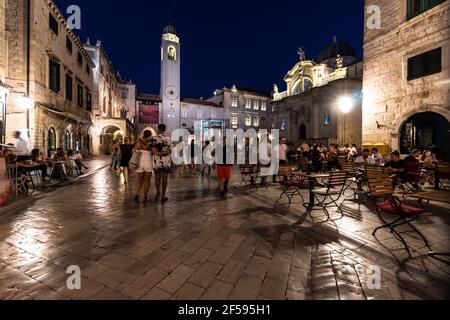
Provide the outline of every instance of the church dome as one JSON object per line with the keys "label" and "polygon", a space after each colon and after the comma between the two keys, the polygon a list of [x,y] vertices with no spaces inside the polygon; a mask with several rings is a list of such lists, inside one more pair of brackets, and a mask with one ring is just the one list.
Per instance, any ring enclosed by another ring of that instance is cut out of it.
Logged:
{"label": "church dome", "polygon": [[163,34],[170,34],[177,35],[177,32],[175,27],[171,24],[170,24],[166,26],[163,31]]}
{"label": "church dome", "polygon": [[343,42],[337,42],[335,37],[332,43],[321,51],[317,57],[317,62],[321,63],[327,60],[336,58],[339,55],[343,57],[356,57],[356,52],[355,50],[352,46],[347,43]]}

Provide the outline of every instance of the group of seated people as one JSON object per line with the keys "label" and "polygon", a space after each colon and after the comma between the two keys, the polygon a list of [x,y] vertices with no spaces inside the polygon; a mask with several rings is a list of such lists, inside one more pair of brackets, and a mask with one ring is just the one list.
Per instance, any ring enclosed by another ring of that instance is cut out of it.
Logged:
{"label": "group of seated people", "polygon": [[[372,149],[372,156],[368,149],[364,149],[361,156],[357,157],[354,162],[357,168],[363,168],[366,166],[372,166],[379,165],[383,167],[384,172],[390,174],[393,181],[393,186],[395,187],[399,185],[407,179],[408,174],[413,174],[420,175],[418,181],[414,183],[414,188],[419,189],[419,183],[424,184],[429,183],[430,185],[434,184],[434,173],[435,167],[439,162],[434,154],[429,150],[422,151],[418,149],[416,149],[408,156],[403,160],[401,159],[401,155],[399,151],[392,152],[389,161],[383,164],[383,156],[378,153],[376,149]],[[410,170],[417,170],[422,168],[426,171],[420,172],[413,172]],[[407,164],[416,164],[421,166],[412,166]]]}
{"label": "group of seated people", "polygon": [[69,174],[73,175],[77,171],[79,175],[83,174],[82,169],[87,169],[89,168],[82,163],[83,158],[79,151],[75,152],[72,150],[68,150],[66,155],[63,148],[58,148],[55,153],[52,159],[54,167],[59,168],[58,173],[56,174],[64,175]]}

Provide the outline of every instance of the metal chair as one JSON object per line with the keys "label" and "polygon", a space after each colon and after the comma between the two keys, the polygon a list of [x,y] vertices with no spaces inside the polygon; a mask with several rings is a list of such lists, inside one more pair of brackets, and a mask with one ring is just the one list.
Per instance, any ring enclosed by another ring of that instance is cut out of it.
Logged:
{"label": "metal chair", "polygon": [[335,171],[331,172],[330,176],[323,186],[322,188],[317,189],[313,190],[314,197],[318,201],[316,206],[320,206],[328,217],[327,221],[331,220],[330,214],[328,210],[329,207],[337,207],[341,214],[341,220],[345,216],[341,206],[337,203],[343,194],[344,188],[346,187],[348,179],[348,173],[345,171]]}
{"label": "metal chair", "polygon": [[[418,208],[403,204],[398,197],[395,196],[390,176],[386,174],[368,174],[369,192],[374,202],[377,213],[384,224],[373,231],[373,235],[374,237],[379,230],[386,228],[402,242],[409,254],[410,250],[405,240],[396,228],[407,224],[412,229],[422,238],[428,248],[429,248],[429,244],[424,236],[411,222],[418,219],[425,211],[423,208]],[[392,215],[397,218],[391,222],[387,222],[386,215]]]}
{"label": "metal chair", "polygon": [[296,196],[300,196],[304,203],[304,198],[300,191],[300,190],[304,185],[305,179],[302,179],[301,176],[293,175],[292,167],[281,167],[278,173],[278,177],[281,189],[281,193],[279,199],[275,202],[278,203],[282,200],[283,196],[287,196],[290,205],[292,203],[292,199]]}
{"label": "metal chair", "polygon": [[253,182],[255,177],[255,170],[253,165],[241,165],[240,168],[241,178],[242,178],[241,182],[241,186],[245,186],[246,187],[250,186],[254,184]]}

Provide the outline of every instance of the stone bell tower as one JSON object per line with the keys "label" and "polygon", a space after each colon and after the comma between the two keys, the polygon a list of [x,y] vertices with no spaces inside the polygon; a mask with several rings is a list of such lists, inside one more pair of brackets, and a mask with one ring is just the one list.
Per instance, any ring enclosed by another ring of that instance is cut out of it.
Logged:
{"label": "stone bell tower", "polygon": [[174,130],[181,128],[181,113],[180,80],[180,41],[174,26],[168,25],[163,30],[161,50],[161,83],[160,96],[162,100],[162,109],[161,111],[162,121],[167,127],[167,133],[170,133]]}

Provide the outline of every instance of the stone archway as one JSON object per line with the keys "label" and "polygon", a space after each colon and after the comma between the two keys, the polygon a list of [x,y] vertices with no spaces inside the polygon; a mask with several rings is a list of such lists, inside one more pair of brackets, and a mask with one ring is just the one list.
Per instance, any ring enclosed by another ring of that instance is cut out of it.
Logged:
{"label": "stone archway", "polygon": [[118,142],[123,140],[126,136],[126,132],[117,126],[111,125],[110,126],[106,126],[101,130],[100,139],[100,152],[103,154],[111,154],[111,145]]}
{"label": "stone archway", "polygon": [[439,157],[449,160],[450,142],[450,123],[446,117],[436,112],[427,111],[425,112],[419,112],[410,116],[404,121],[399,130],[399,145],[401,153],[410,153],[414,148],[425,149],[430,149],[437,153]]}

